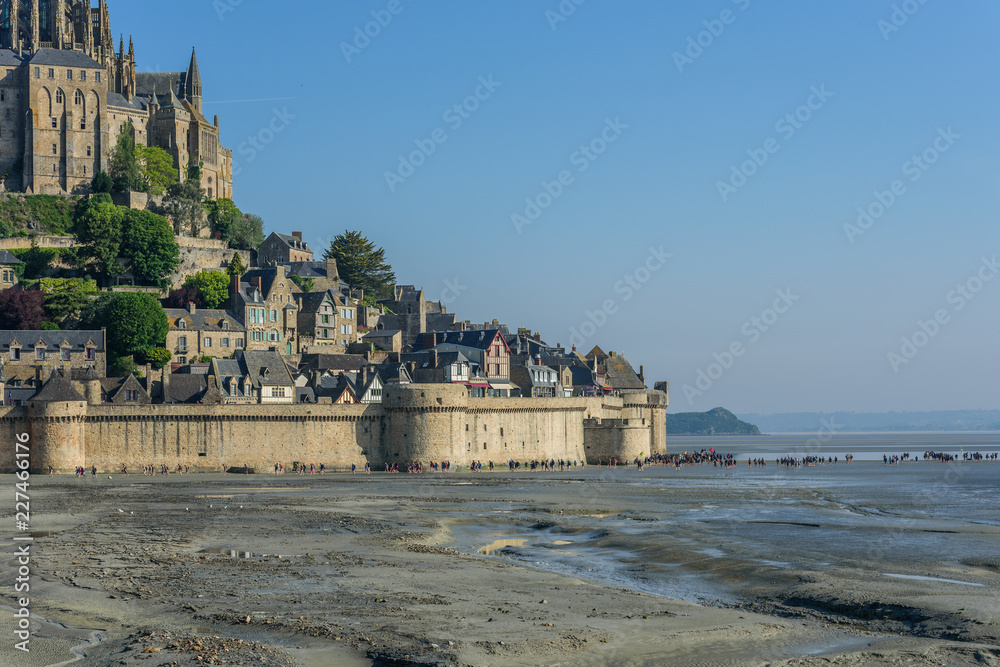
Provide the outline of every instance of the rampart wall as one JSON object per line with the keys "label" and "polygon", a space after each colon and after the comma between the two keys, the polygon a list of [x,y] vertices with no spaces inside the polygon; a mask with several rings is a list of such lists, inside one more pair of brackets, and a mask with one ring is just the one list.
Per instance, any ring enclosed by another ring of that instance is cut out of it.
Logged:
{"label": "rampart wall", "polygon": [[[13,470],[15,436],[23,431],[31,433],[31,467],[35,471],[71,472],[76,466],[97,467],[99,471],[119,471],[123,463],[133,470],[143,465],[189,466],[197,471],[247,466],[266,473],[278,462],[289,468],[296,462],[339,469],[370,462],[376,471],[390,461],[449,461],[465,467],[475,460],[502,464],[509,460],[556,459],[593,461],[615,455],[621,462],[654,451],[665,452],[665,431],[660,439],[653,428],[663,428],[667,397],[655,391],[619,398],[502,399],[498,398],[468,398],[463,387],[437,384],[388,385],[383,404],[359,405],[302,404],[288,405],[152,405],[128,407],[89,404],[85,402],[30,402],[28,407],[3,408],[0,412],[0,470]],[[627,429],[621,414],[629,414]]]}

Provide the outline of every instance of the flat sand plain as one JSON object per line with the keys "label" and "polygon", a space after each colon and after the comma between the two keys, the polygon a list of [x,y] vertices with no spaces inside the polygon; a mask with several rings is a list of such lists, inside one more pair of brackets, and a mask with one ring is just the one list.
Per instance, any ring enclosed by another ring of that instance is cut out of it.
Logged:
{"label": "flat sand plain", "polygon": [[[952,495],[939,511],[915,490],[932,482],[938,471],[923,462],[892,471],[874,463],[781,472],[775,469],[649,468],[645,471],[588,467],[556,473],[251,475],[32,477],[31,653],[13,650],[13,541],[4,540],[0,635],[0,664],[19,665],[310,665],[1000,665],[1000,528],[995,519],[997,465],[972,469],[940,492]],[[5,535],[14,536],[12,515],[0,524]],[[13,490],[13,476],[2,476],[0,482]]]}

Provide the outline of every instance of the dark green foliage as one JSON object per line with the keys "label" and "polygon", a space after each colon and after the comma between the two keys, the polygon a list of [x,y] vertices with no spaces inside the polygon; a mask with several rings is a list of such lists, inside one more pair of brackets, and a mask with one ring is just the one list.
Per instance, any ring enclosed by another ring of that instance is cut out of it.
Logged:
{"label": "dark green foliage", "polygon": [[167,318],[160,303],[153,295],[146,293],[115,293],[106,298],[98,299],[93,316],[96,324],[107,329],[108,347],[117,356],[129,356],[138,352],[163,345],[168,329]]}
{"label": "dark green foliage", "polygon": [[196,275],[186,277],[184,284],[184,288],[196,288],[205,308],[216,309],[226,302],[229,296],[229,276],[221,271],[199,271]]}
{"label": "dark green foliage", "polygon": [[148,211],[126,209],[124,213],[122,240],[118,255],[131,259],[131,266],[134,274],[141,284],[153,285],[163,288],[169,286],[169,278],[179,263],[179,250],[170,223],[164,218]]}
{"label": "dark green foliage", "polygon": [[41,330],[60,330],[59,325],[53,322],[49,321],[42,321],[40,327]]}
{"label": "dark green foliage", "polygon": [[143,376],[138,366],[130,355],[121,357],[109,353],[107,363],[107,372],[109,377],[127,377],[130,375]]}
{"label": "dark green foliage", "polygon": [[134,357],[139,364],[149,364],[154,370],[158,370],[171,361],[172,355],[170,351],[161,347],[147,349],[138,353]]}
{"label": "dark green foliage", "polygon": [[142,165],[136,150],[136,146],[134,138],[134,126],[128,122],[122,129],[111,154],[110,175],[113,181],[113,188],[114,192],[138,191],[145,191],[147,187],[142,171]]}
{"label": "dark green foliage", "polygon": [[385,262],[385,250],[377,247],[359,232],[346,231],[334,238],[329,248],[324,254],[324,258],[333,257],[337,261],[340,277],[355,289],[363,289],[366,299],[370,296],[379,299],[391,298],[395,282],[395,276],[390,265]]}
{"label": "dark green foliage", "polygon": [[755,425],[739,420],[732,412],[720,407],[704,413],[686,413],[666,414],[666,430],[668,435],[761,435],[759,430]]}
{"label": "dark green foliage", "polygon": [[69,279],[47,278],[39,281],[39,289],[44,295],[43,303],[48,317],[55,322],[62,322],[68,317],[76,317],[89,307],[91,303],[99,293],[98,285],[93,280],[75,278]]}
{"label": "dark green foliage", "polygon": [[212,359],[212,355],[201,355],[198,360],[202,363],[211,363]]}
{"label": "dark green foliage", "polygon": [[243,214],[235,205],[231,199],[223,198],[207,201],[205,206],[212,231],[219,232],[224,239],[232,222],[243,216]]}
{"label": "dark green foliage", "polygon": [[310,277],[303,278],[296,275],[290,275],[289,278],[295,284],[304,292],[312,292],[314,285],[314,278]]}
{"label": "dark green foliage", "polygon": [[44,315],[43,302],[43,295],[40,291],[34,290],[25,291],[17,288],[0,290],[0,329],[11,330],[36,330],[41,328],[42,319]]}
{"label": "dark green foliage", "polygon": [[16,249],[9,251],[24,263],[19,267],[15,266],[20,278],[31,280],[41,278],[60,255],[60,249],[32,247],[27,249]]}
{"label": "dark green foliage", "polygon": [[92,180],[91,186],[94,193],[111,193],[113,188],[114,182],[110,175],[103,171],[100,171]]}
{"label": "dark green foliage", "polygon": [[77,199],[50,195],[40,195],[18,196],[15,195],[0,199],[0,237],[25,236],[31,233],[38,233],[56,235],[67,235],[72,227],[74,211],[77,205]]}
{"label": "dark green foliage", "polygon": [[264,241],[264,221],[259,216],[252,214],[245,214],[232,220],[223,236],[231,248],[246,250],[256,250]]}
{"label": "dark green foliage", "polygon": [[108,194],[98,194],[88,198],[78,206],[75,225],[76,236],[79,242],[85,246],[85,253],[97,272],[108,278],[113,277],[121,272],[121,267],[116,262],[122,241],[124,214],[125,210],[115,206]]}
{"label": "dark green foliage", "polygon": [[167,189],[167,194],[163,202],[163,209],[166,216],[172,221],[176,233],[186,233],[196,237],[206,223],[207,217],[205,206],[205,191],[200,187],[200,180],[189,179],[181,183],[171,184]]}
{"label": "dark green foliage", "polygon": [[244,275],[248,270],[239,253],[234,253],[233,257],[226,272],[231,276],[235,275],[240,276]]}

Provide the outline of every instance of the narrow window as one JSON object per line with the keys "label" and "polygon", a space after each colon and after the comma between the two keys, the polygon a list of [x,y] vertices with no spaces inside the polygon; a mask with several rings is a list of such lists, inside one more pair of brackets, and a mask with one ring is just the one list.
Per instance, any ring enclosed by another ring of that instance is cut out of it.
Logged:
{"label": "narrow window", "polygon": [[62,348],[61,351],[61,359],[64,361],[71,361],[71,350],[68,348]]}
{"label": "narrow window", "polygon": [[36,79],[40,78],[40,67],[35,67],[34,72],[35,77]]}
{"label": "narrow window", "polygon": [[86,81],[87,79],[87,75],[86,71],[81,70],[80,75],[80,80],[82,81]]}
{"label": "narrow window", "polygon": [[77,90],[75,93],[75,105],[79,105],[83,104],[83,95],[81,91]]}
{"label": "narrow window", "polygon": [[57,154],[57,144],[52,144],[52,154],[55,155]]}
{"label": "narrow window", "polygon": [[54,68],[49,68],[48,77],[50,79],[54,79],[55,77],[55,72]]}
{"label": "narrow window", "polygon": [[73,71],[71,70],[67,70],[67,79],[69,80],[73,80]]}
{"label": "narrow window", "polygon": [[101,74],[98,70],[98,72],[95,72],[95,81],[97,82],[101,82]]}
{"label": "narrow window", "polygon": [[87,146],[87,156],[90,157],[92,156],[92,148],[91,146]]}

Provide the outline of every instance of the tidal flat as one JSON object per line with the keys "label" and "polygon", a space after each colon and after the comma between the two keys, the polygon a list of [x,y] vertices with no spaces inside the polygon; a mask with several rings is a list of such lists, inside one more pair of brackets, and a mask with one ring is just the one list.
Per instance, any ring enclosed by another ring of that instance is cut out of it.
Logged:
{"label": "tidal flat", "polygon": [[[13,614],[3,613],[0,664],[35,665],[346,665],[1000,665],[1000,463],[909,462],[892,468],[870,461],[802,468],[752,467],[743,462],[729,471],[710,466],[626,468],[573,467],[564,472],[278,475],[32,476],[31,653],[13,651]],[[13,609],[14,542],[4,542],[2,606]],[[15,535],[12,516],[1,523],[5,535]],[[13,489],[12,475],[0,479]]]}

